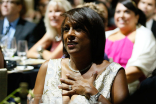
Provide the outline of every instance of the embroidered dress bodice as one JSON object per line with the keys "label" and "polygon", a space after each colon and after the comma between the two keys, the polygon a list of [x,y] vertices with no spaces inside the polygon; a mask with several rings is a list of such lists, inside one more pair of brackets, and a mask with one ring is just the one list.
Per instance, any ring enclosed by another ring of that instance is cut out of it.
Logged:
{"label": "embroidered dress bodice", "polygon": [[[61,77],[61,59],[51,59],[53,60],[49,60],[47,71],[46,75],[45,80],[44,88],[42,98],[43,103],[48,104],[63,104],[62,99],[62,89],[61,91],[58,87],[58,85],[61,85],[60,79]],[[113,81],[119,70],[120,68],[121,70],[122,66],[114,62],[113,62],[103,71],[99,77],[95,80],[94,85],[97,89],[104,97],[110,101],[111,100],[110,95],[110,93]],[[72,104],[89,104],[88,100],[83,96],[79,95],[74,99],[74,100],[69,103]]]}

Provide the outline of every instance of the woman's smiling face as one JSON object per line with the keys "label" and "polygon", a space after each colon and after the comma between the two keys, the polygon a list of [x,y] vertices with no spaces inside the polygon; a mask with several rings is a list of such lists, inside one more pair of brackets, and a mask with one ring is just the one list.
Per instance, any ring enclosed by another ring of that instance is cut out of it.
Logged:
{"label": "woman's smiling face", "polygon": [[122,29],[127,28],[132,28],[136,27],[136,26],[138,22],[139,16],[137,15],[135,15],[135,13],[124,6],[123,4],[119,3],[118,3],[116,8],[115,15],[114,17],[116,26],[121,29],[124,28]]}
{"label": "woman's smiling face", "polygon": [[56,28],[60,28],[62,23],[64,19],[65,18],[61,16],[62,12],[63,14],[64,12],[63,8],[61,8],[56,4],[51,4],[49,7],[48,17],[49,17],[50,24],[51,26]]}

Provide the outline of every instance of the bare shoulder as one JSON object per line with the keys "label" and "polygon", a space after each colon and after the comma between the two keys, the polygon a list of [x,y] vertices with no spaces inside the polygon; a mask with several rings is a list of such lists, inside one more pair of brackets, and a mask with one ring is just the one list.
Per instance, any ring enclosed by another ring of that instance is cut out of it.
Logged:
{"label": "bare shoulder", "polygon": [[48,60],[44,62],[41,66],[39,70],[39,74],[41,71],[41,73],[45,73],[47,70],[48,65],[49,61],[50,60]]}

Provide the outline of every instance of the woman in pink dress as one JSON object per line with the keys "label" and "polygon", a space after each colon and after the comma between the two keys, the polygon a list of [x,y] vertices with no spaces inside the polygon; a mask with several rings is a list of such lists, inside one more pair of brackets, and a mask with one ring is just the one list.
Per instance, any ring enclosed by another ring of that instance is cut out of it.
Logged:
{"label": "woman in pink dress", "polygon": [[155,40],[151,31],[144,27],[145,23],[145,15],[136,7],[135,3],[130,0],[120,0],[117,5],[114,18],[115,20],[116,25],[118,28],[114,30],[106,32],[106,42],[105,53],[107,54],[111,61],[117,62],[125,68],[127,79],[127,81],[129,85],[129,89],[130,93],[132,93],[136,90],[139,83],[139,80],[144,77],[144,78],[149,76],[155,67],[156,54],[155,53],[156,48],[156,44]]}
{"label": "woman in pink dress", "polygon": [[[46,31],[47,31],[45,35],[28,51],[27,56],[29,58],[42,58],[46,60],[50,59],[61,58],[63,54],[63,46],[61,40],[61,25],[64,19],[65,18],[60,15],[66,11],[70,10],[72,7],[70,3],[66,0],[53,0],[51,1],[50,1],[47,7],[47,11],[46,12],[44,22],[45,20]],[[50,51],[47,49],[50,47],[51,45],[51,47]]]}

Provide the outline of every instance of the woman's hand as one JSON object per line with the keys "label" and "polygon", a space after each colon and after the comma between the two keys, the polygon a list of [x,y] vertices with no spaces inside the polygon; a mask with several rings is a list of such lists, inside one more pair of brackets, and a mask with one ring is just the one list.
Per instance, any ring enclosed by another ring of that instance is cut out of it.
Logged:
{"label": "woman's hand", "polygon": [[[62,92],[64,93],[61,95],[65,96],[78,95],[82,95],[87,97],[88,99],[90,96],[91,95],[96,95],[94,94],[98,93],[98,91],[94,86],[93,84],[97,76],[97,72],[94,72],[91,77],[90,79],[84,79],[80,74],[74,75],[73,74],[71,75],[67,74],[66,77],[67,75],[67,79],[62,79],[62,78],[60,79],[62,83],[64,83],[63,85],[59,85],[58,87],[63,90],[66,90],[66,92]],[[71,90],[70,88],[71,85]]]}

